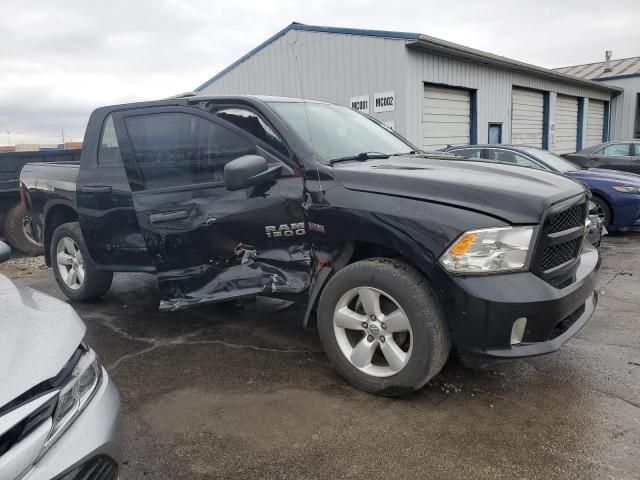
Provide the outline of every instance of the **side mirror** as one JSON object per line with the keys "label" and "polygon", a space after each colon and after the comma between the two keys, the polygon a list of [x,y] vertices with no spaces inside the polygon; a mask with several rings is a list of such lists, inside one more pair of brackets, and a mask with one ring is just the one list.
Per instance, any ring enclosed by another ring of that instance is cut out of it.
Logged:
{"label": "side mirror", "polygon": [[229,191],[239,190],[271,181],[279,174],[281,167],[277,166],[269,168],[265,158],[257,155],[246,155],[233,160],[224,166],[224,179],[226,187]]}
{"label": "side mirror", "polygon": [[11,248],[5,243],[0,241],[0,263],[2,263],[8,260],[11,256]]}

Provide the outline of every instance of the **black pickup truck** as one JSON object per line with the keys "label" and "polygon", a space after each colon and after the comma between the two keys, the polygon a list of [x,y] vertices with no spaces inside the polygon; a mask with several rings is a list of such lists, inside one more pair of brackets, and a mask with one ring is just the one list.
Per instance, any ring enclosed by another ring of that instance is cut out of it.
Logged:
{"label": "black pickup truck", "polygon": [[92,112],[86,132],[80,164],[28,164],[20,178],[30,213],[43,230],[46,260],[67,297],[80,301],[100,296],[110,288],[113,272],[151,272],[157,275],[161,296],[160,309],[169,310],[260,295],[306,302],[304,326],[316,323],[323,346],[339,373],[358,388],[381,395],[400,395],[420,388],[442,368],[453,346],[464,361],[473,364],[554,352],[587,322],[596,307],[597,250],[584,240],[589,192],[574,180],[548,172],[494,164],[473,164],[442,153],[424,153],[375,120],[350,109],[326,103],[283,98],[238,96],[234,97],[196,97],[105,107]]}
{"label": "black pickup truck", "polygon": [[42,245],[36,241],[36,236],[33,231],[33,226],[26,215],[26,210],[21,203],[18,178],[22,167],[28,163],[37,162],[79,161],[81,149],[72,150],[66,150],[23,152],[12,152],[0,153],[0,232],[14,249],[27,254],[36,255],[42,254]]}

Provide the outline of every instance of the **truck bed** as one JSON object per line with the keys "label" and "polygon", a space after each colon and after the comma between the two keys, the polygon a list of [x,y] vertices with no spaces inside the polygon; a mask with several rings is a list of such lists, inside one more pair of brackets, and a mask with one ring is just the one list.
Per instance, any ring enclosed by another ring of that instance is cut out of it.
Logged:
{"label": "truck bed", "polygon": [[45,164],[50,165],[54,163],[62,164],[73,163],[78,164],[80,159],[81,149],[74,150],[49,151],[37,152],[16,152],[0,153],[0,195],[4,194],[17,193],[19,185],[18,180],[21,169],[27,164],[32,163]]}
{"label": "truck bed", "polygon": [[80,163],[72,161],[63,161],[61,162],[33,163],[29,163],[24,166],[20,174],[20,180],[30,192],[30,199],[32,204],[31,210],[42,215],[45,202],[54,196],[68,204],[75,205],[76,193],[76,182],[79,171]]}

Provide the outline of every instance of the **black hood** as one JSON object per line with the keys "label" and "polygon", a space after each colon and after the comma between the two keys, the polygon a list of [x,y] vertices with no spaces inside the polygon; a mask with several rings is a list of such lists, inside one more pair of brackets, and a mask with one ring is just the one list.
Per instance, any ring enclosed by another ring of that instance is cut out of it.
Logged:
{"label": "black hood", "polygon": [[462,207],[488,214],[513,224],[535,224],[540,222],[544,212],[553,204],[577,195],[583,195],[588,191],[581,184],[564,176],[550,172],[514,166],[456,160],[401,156],[387,158],[389,159],[339,163],[334,166],[334,176],[346,189],[407,197]]}

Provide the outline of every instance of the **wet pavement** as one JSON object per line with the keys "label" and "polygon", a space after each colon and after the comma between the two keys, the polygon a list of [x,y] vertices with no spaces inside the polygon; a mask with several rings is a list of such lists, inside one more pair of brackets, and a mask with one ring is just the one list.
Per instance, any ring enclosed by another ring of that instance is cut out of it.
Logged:
{"label": "wet pavement", "polygon": [[[122,392],[125,457],[122,473],[126,479],[276,478],[289,479],[382,478],[509,479],[640,479],[640,235],[618,235],[604,239],[599,305],[592,320],[556,354],[500,365],[488,370],[467,370],[454,360],[449,361],[443,372],[419,393],[400,399],[377,398],[357,391],[335,375],[322,351],[315,331],[301,328],[302,312],[282,302],[264,299],[243,306],[226,304],[168,314],[157,313],[158,296],[153,275],[117,274],[109,294],[96,303],[74,305],[87,325],[88,338]],[[35,260],[18,259],[0,267],[0,272],[62,299],[50,272]]]}

